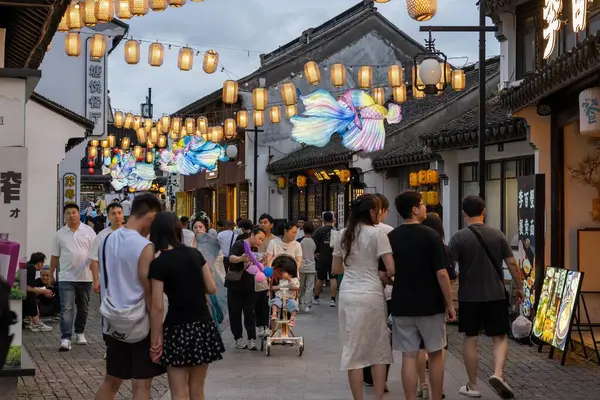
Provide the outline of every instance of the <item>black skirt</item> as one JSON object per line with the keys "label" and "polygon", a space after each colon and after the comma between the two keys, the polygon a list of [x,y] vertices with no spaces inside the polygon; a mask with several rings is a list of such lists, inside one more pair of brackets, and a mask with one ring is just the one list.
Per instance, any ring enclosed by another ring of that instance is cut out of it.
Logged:
{"label": "black skirt", "polygon": [[164,366],[173,367],[189,367],[208,364],[222,359],[222,354],[225,350],[219,331],[213,319],[164,327],[163,352],[161,362]]}

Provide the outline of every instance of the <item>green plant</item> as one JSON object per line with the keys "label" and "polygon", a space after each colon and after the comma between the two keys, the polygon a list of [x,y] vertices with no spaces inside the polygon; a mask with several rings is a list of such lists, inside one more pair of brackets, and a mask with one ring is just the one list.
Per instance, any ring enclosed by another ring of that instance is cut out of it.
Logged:
{"label": "green plant", "polygon": [[5,364],[6,366],[11,367],[20,367],[21,365],[21,353],[22,349],[20,345],[12,345],[14,346],[10,346]]}
{"label": "green plant", "polygon": [[9,296],[9,300],[22,300],[26,299],[27,295],[26,291],[21,290],[18,284],[19,283],[15,283],[11,289]]}

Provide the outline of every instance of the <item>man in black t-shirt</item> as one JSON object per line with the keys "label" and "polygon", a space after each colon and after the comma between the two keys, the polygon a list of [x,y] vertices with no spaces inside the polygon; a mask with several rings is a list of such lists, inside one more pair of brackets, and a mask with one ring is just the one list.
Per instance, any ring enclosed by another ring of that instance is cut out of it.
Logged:
{"label": "man in black t-shirt", "polygon": [[395,202],[396,208],[405,222],[388,234],[394,259],[394,270],[386,270],[389,277],[398,276],[394,281],[390,306],[393,319],[392,334],[394,350],[402,352],[402,382],[406,398],[414,398],[418,387],[417,358],[422,341],[429,356],[429,375],[431,388],[431,398],[440,399],[443,393],[444,359],[443,349],[446,345],[446,316],[453,321],[455,317],[455,311],[452,303],[450,282],[446,268],[446,257],[443,243],[436,231],[420,224],[426,217],[427,209],[419,192],[407,191],[397,196]]}
{"label": "man in black t-shirt", "polygon": [[333,225],[334,218],[332,212],[325,212],[323,215],[323,226],[317,229],[314,233],[312,237],[316,245],[315,257],[317,261],[317,279],[313,304],[320,304],[319,298],[322,291],[324,281],[330,280],[330,292],[331,298],[330,307],[336,307],[337,280],[335,276],[332,272],[333,252],[331,245],[331,231],[335,229]]}

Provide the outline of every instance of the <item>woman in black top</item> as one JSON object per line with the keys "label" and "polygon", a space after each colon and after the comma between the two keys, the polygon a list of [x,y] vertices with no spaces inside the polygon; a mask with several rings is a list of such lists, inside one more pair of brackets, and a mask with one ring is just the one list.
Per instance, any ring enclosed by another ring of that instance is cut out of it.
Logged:
{"label": "woman in black top", "polygon": [[[150,239],[159,255],[150,265],[149,274],[152,286],[151,329],[152,346],[150,350],[153,361],[166,366],[172,398],[204,398],[204,383],[209,364],[222,358],[222,354],[225,350],[217,326],[209,311],[206,295],[216,292],[216,286],[209,268],[200,252],[181,243],[182,232],[176,214],[169,212],[164,212],[157,215],[152,225]],[[163,324],[164,305],[163,293],[167,295],[169,305],[167,314]]]}

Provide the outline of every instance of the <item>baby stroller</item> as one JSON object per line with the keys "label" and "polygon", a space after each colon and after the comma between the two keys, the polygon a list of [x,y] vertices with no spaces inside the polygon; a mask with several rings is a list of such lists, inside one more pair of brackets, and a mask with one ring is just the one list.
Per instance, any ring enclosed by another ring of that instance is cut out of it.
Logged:
{"label": "baby stroller", "polygon": [[[270,356],[272,345],[283,344],[297,347],[297,355],[302,356],[304,348],[304,338],[301,336],[296,336],[289,324],[289,314],[287,310],[287,297],[292,293],[287,289],[281,289],[282,295],[282,304],[279,319],[275,320],[276,324],[270,335],[261,338],[261,351],[265,351],[266,356]],[[288,255],[280,255],[273,260],[272,267],[274,271],[273,277],[269,281],[269,299],[274,295],[272,288],[281,277],[282,273],[282,266],[286,265],[288,270],[293,266],[296,272],[297,268],[295,259]]]}

